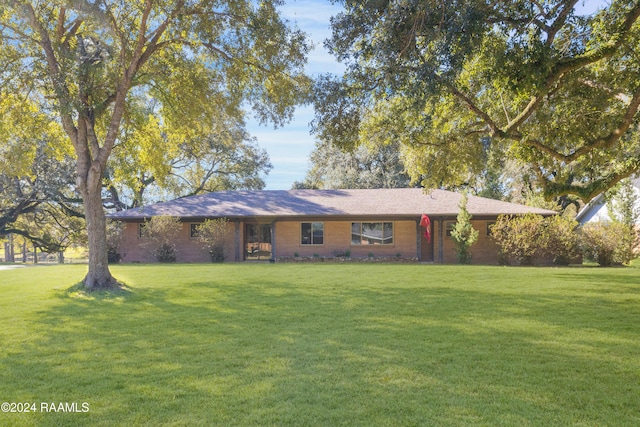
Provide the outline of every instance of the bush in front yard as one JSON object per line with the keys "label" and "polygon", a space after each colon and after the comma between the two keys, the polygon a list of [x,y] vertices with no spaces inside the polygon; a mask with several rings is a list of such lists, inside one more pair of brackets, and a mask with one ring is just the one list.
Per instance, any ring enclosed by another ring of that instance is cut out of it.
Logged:
{"label": "bush in front yard", "polygon": [[122,255],[120,252],[120,246],[122,239],[124,231],[124,226],[122,222],[118,221],[108,220],[106,226],[107,237],[108,257],[108,263],[118,263],[122,259]]}
{"label": "bush in front yard", "polygon": [[584,255],[593,260],[602,266],[609,266],[613,264],[619,264],[628,263],[636,257],[634,250],[635,244],[630,244],[630,240],[636,241],[637,234],[634,228],[618,222],[597,222],[585,224],[582,228],[581,239],[581,244]]}
{"label": "bush in front yard", "polygon": [[491,234],[498,246],[499,258],[501,263],[506,264],[532,265],[535,257],[539,255],[542,247],[547,246],[540,240],[544,237],[543,230],[543,224],[544,218],[539,215],[526,215],[518,217],[504,215],[500,215],[491,230]]}
{"label": "bush in front yard", "polygon": [[547,246],[545,256],[555,264],[562,265],[566,265],[581,259],[582,254],[580,248],[580,235],[578,232],[578,222],[571,218],[558,215],[545,218],[545,230],[547,234],[546,240]]}
{"label": "bush in front yard", "polygon": [[147,250],[160,262],[167,263],[171,263],[176,261],[176,242],[179,236],[182,226],[179,218],[167,216],[157,216],[146,222],[142,230],[142,235],[143,241],[141,246]]}
{"label": "bush in front yard", "polygon": [[544,217],[540,215],[529,214],[520,216],[513,216],[501,215],[491,230],[492,236],[498,246],[500,262],[506,264],[524,265],[545,264],[552,263],[564,265],[579,257],[579,237],[576,231],[578,225],[575,220],[561,216]]}
{"label": "bush in front yard", "polygon": [[202,244],[204,249],[207,250],[211,257],[212,262],[224,262],[224,246],[228,231],[228,220],[225,218],[220,218],[218,219],[209,219],[197,226],[197,239]]}

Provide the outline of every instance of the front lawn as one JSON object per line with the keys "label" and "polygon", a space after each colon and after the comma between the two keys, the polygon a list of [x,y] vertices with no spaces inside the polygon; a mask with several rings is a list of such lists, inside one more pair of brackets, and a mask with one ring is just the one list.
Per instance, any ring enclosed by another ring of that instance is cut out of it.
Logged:
{"label": "front lawn", "polygon": [[[37,413],[0,413],[0,425],[177,425],[253,425],[366,426],[447,425],[562,426],[640,425],[640,268],[522,268],[418,265],[236,264],[228,265],[133,265],[113,267],[114,274],[128,285],[126,291],[88,295],[71,286],[83,277],[87,266],[46,266],[0,271],[0,402],[36,403]],[[41,412],[43,403],[68,403],[79,412]]]}

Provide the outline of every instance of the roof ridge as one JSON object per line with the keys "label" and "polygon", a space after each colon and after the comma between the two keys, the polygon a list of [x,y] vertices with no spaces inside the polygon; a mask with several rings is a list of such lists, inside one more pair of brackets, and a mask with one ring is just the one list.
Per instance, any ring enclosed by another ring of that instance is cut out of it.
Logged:
{"label": "roof ridge", "polygon": [[[407,218],[418,217],[424,213],[434,216],[455,217],[459,211],[460,193],[447,190],[409,187],[388,189],[303,189],[281,190],[226,190],[185,197],[110,214],[110,218],[140,220],[154,216],[166,215],[187,218],[227,217],[231,218],[324,217],[329,216],[368,217],[400,217]],[[469,199],[468,209],[473,216],[494,216],[500,214],[513,214],[536,213],[552,216],[555,212],[515,203],[490,199],[480,196],[472,195]]]}

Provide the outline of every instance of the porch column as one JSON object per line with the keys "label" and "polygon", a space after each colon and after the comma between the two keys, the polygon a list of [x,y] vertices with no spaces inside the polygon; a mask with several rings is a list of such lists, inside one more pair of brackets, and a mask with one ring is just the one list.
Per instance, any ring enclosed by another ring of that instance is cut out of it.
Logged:
{"label": "porch column", "polygon": [[240,222],[237,218],[235,221],[234,219],[235,227],[235,262],[240,262],[241,260],[240,256],[240,252],[242,244],[241,243]]}
{"label": "porch column", "polygon": [[422,243],[421,245],[422,238],[422,234],[420,226],[420,219],[419,219],[417,220],[416,221],[416,253],[418,261],[419,262],[423,261],[422,258]]}
{"label": "porch column", "polygon": [[277,221],[274,220],[271,224],[271,261],[273,262],[277,259],[276,252],[276,225]]}
{"label": "porch column", "polygon": [[444,233],[443,220],[441,217],[438,221],[438,237],[439,235],[438,242],[438,261],[441,265],[443,263],[444,251],[443,247],[444,237]]}

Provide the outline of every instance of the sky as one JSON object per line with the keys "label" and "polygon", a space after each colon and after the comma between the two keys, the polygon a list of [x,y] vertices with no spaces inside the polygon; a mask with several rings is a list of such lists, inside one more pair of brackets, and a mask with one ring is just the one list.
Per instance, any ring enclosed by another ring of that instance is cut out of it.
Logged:
{"label": "sky", "polygon": [[[315,145],[315,139],[309,132],[309,124],[313,118],[313,106],[298,106],[293,120],[288,125],[275,129],[271,126],[260,126],[256,120],[248,120],[247,128],[251,135],[257,138],[259,146],[267,150],[270,157],[273,168],[265,178],[266,190],[275,190],[290,189],[294,181],[303,181],[309,166],[309,156]],[[339,74],[344,68],[323,47],[324,40],[330,36],[330,17],[338,13],[342,7],[331,4],[328,0],[290,0],[280,8],[283,16],[307,34],[315,47],[309,56],[306,71],[312,78],[328,72]]]}
{"label": "sky", "polygon": [[[315,140],[309,131],[309,124],[313,118],[313,106],[303,106],[297,108],[294,118],[288,125],[275,129],[271,126],[260,126],[256,120],[248,120],[247,129],[257,139],[259,146],[267,150],[270,157],[273,168],[265,178],[266,190],[290,190],[294,181],[303,181],[309,166],[309,157],[315,145]],[[341,74],[345,67],[324,49],[323,41],[331,36],[330,17],[340,12],[341,6],[332,4],[329,0],[289,0],[280,9],[283,16],[307,34],[315,46],[314,50],[310,53],[306,71],[312,78],[325,73]],[[579,13],[590,14],[607,4],[607,0],[580,0],[576,6]]]}

